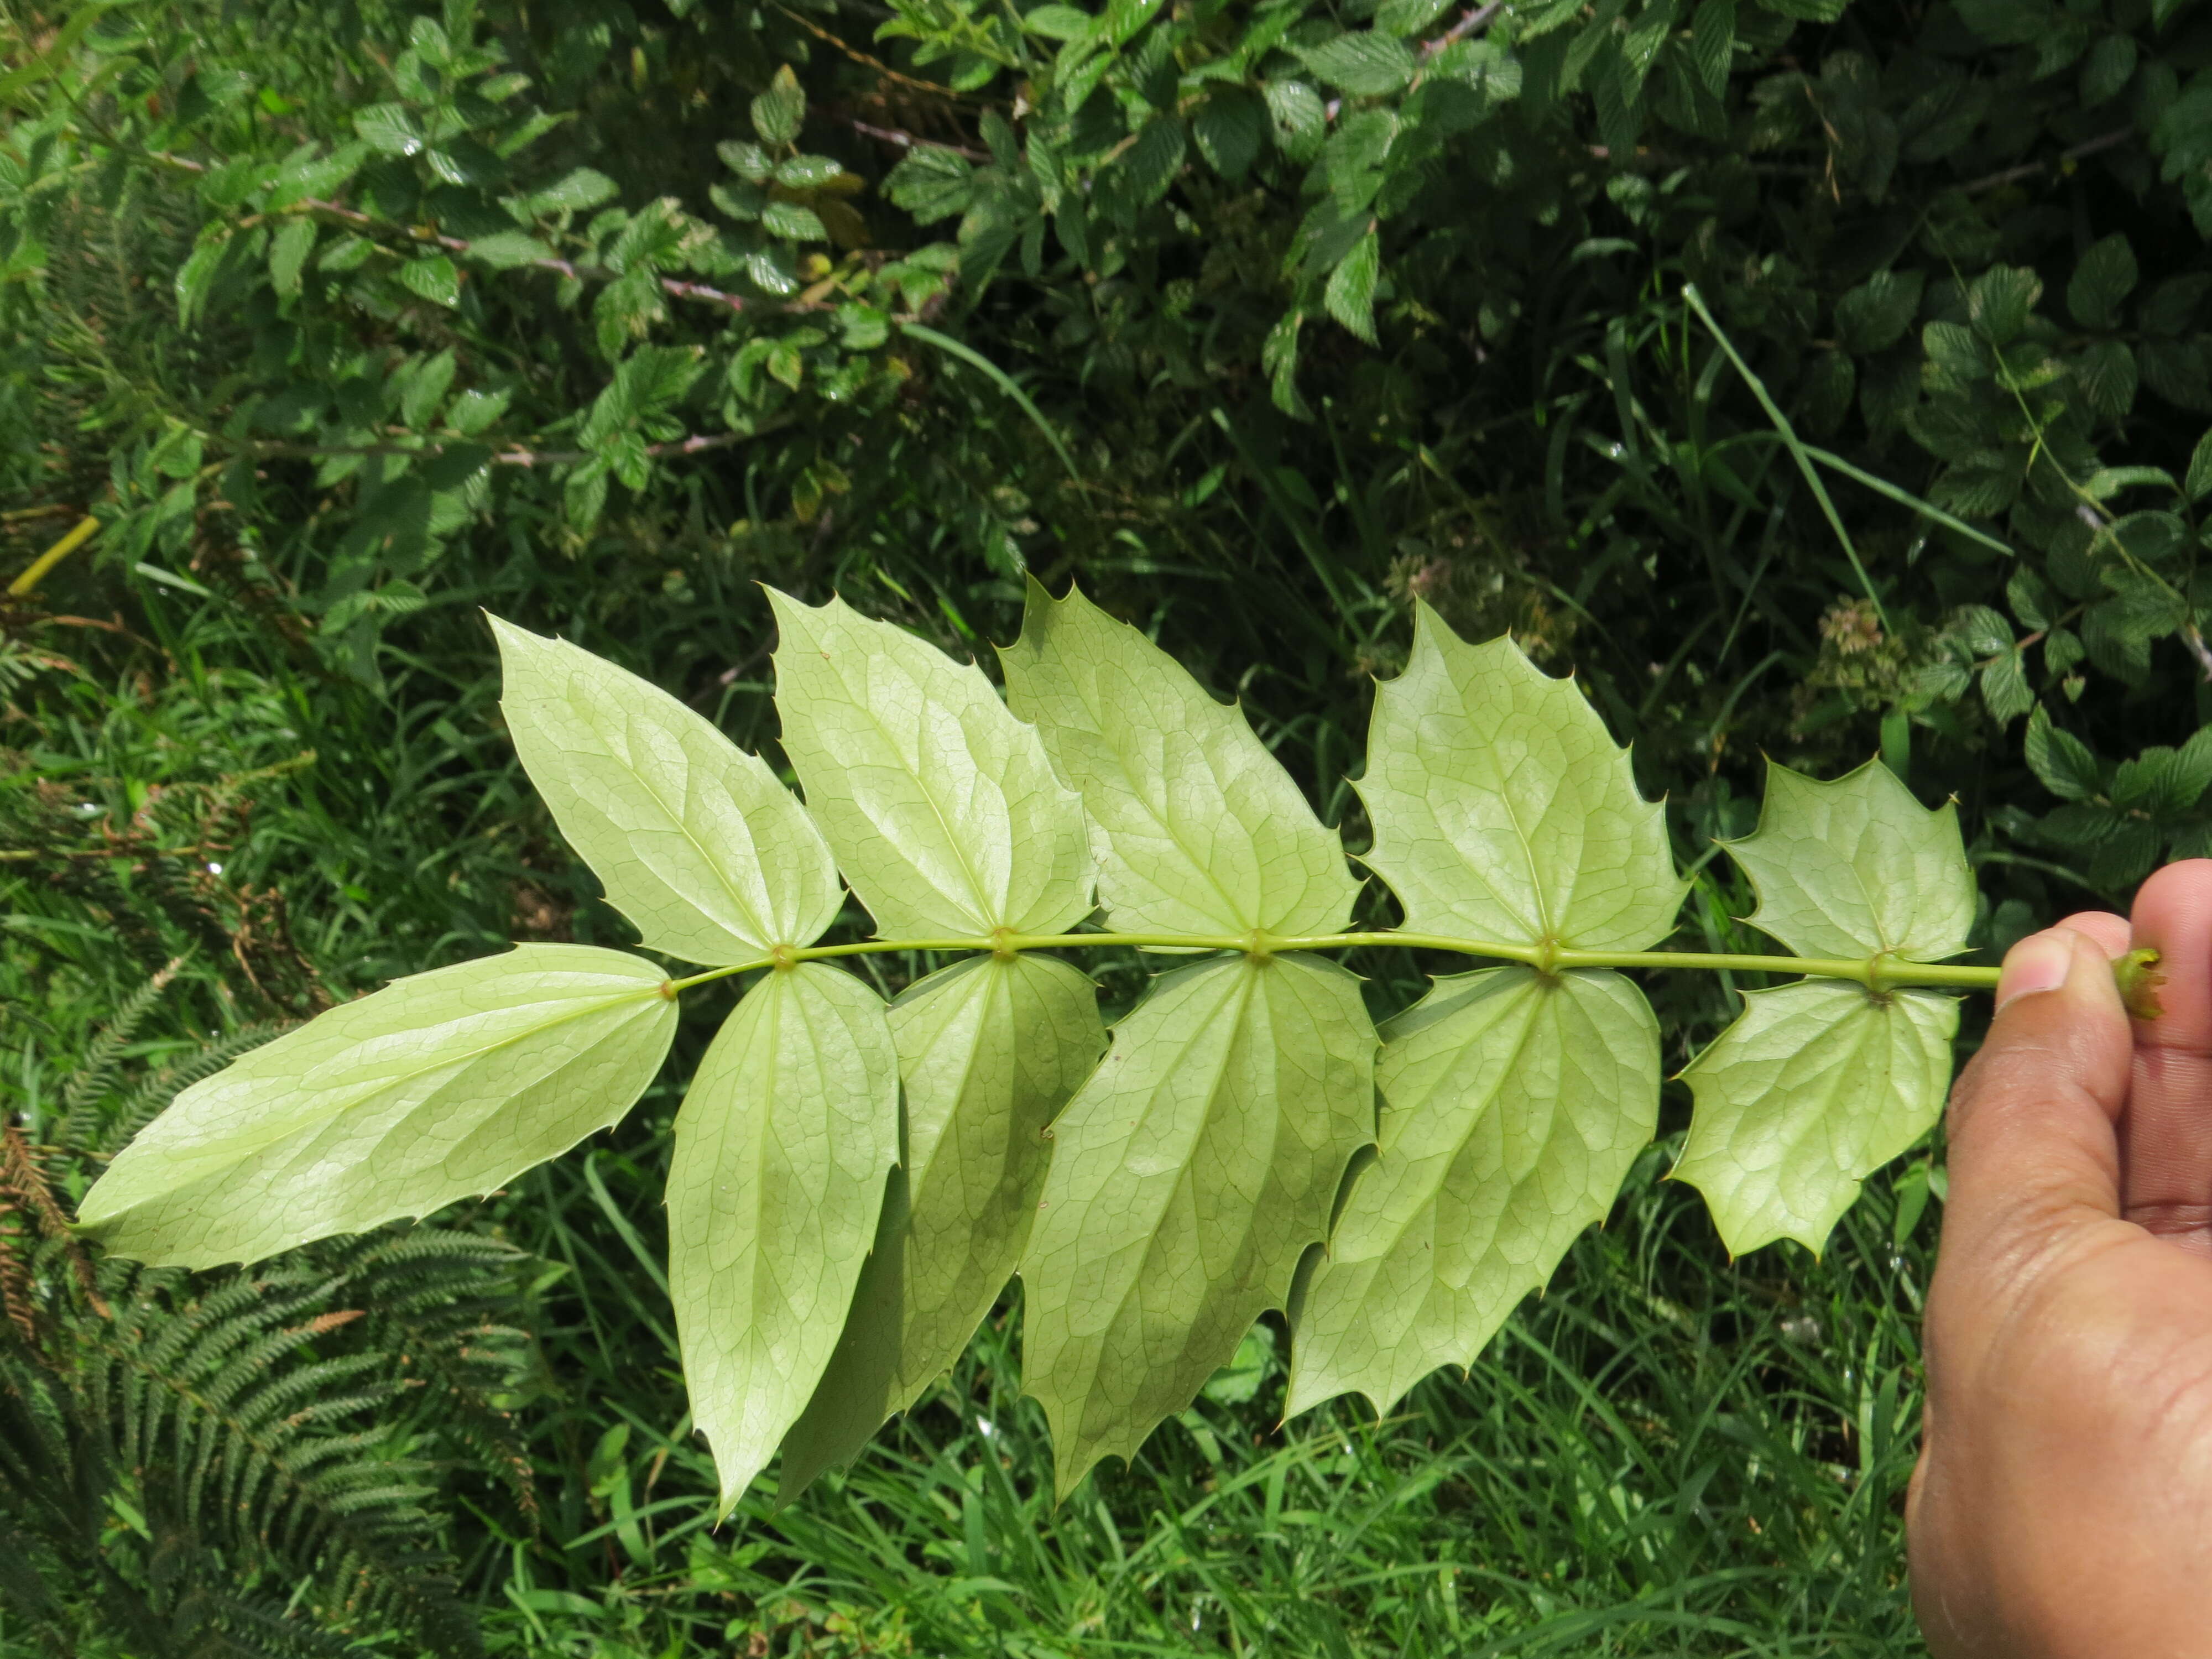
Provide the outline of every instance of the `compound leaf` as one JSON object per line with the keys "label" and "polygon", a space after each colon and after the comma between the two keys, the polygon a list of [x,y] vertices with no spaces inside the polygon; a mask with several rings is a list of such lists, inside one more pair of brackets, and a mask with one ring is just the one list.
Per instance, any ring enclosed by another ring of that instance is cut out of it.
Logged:
{"label": "compound leaf", "polygon": [[1576,1236],[1605,1216],[1634,1158],[1656,1129],[1660,1078],[1657,1023],[1638,989],[1616,974],[1574,972],[1550,978],[1517,966],[1441,978],[1423,1001],[1387,1025],[1376,1076],[1384,1100],[1378,1158],[1355,1178],[1325,1255],[1314,1269],[1298,1308],[1286,1416],[1354,1389],[1385,1413],[1420,1378],[1443,1364],[1469,1364],[1526,1292],[1543,1286]]}
{"label": "compound leaf", "polygon": [[507,953],[402,979],[372,994],[331,1010],[186,1089],[111,1164],[83,1200],[79,1221],[113,1252],[152,1263],[198,1267],[258,1260],[316,1238],[361,1231],[489,1192],[621,1118],[652,1080],[672,1042],[678,1016],[662,969],[625,953],[580,945],[530,944]]}
{"label": "compound leaf", "polygon": [[1751,880],[1760,901],[1751,921],[1800,956],[1850,959],[1888,953],[1915,962],[1940,959],[1964,950],[1975,913],[1975,886],[1964,855],[1954,804],[1923,809],[1894,773],[1871,761],[1841,779],[1824,784],[1770,762],[1760,820],[1753,835],[1725,844]]}
{"label": "compound leaf", "polygon": [[676,1121],[674,1152],[667,1186],[671,1291],[694,1421],[708,1442],[720,1474],[723,1512],[737,1502],[805,1405],[834,1349],[884,1202],[885,1178],[897,1156],[897,1057],[881,1000],[855,976],[818,963],[769,973],[738,1005],[708,1050]]}
{"label": "compound leaf", "polygon": [[1686,885],[1675,875],[1661,806],[1638,793],[1626,751],[1613,744],[1599,715],[1571,683],[1544,676],[1507,636],[1470,647],[1425,604],[1418,605],[1414,644],[1405,673],[1377,687],[1365,775],[1356,784],[1374,828],[1374,848],[1362,858],[1401,899],[1407,931],[1596,950],[1642,950],[1670,932]]}
{"label": "compound leaf", "polygon": [[1684,1071],[1696,1101],[1692,1126],[1673,1175],[1699,1188],[1731,1254],[1740,1255],[1782,1237],[1796,1239],[1817,1255],[1868,1173],[1908,1149],[1939,1116],[1950,1077],[1957,1000],[1915,990],[1871,996],[1854,982],[1810,981],[1747,994],[1744,1013]]}
{"label": "compound leaf", "polygon": [[644,945],[689,961],[720,966],[758,960],[771,945],[811,944],[836,918],[843,899],[829,849],[797,801],[759,758],[740,751],[708,720],[659,689],[573,644],[533,635],[494,617],[505,677],[501,707],[522,762],[567,839],[600,878],[609,901],[639,928]]}
{"label": "compound leaf", "polygon": [[1058,1490],[1064,1498],[1102,1456],[1132,1456],[1157,1422],[1186,1407],[1265,1309],[1283,1305],[1302,1253],[1323,1237],[1342,1174],[1354,1152],[1374,1138],[1373,1030],[1353,976],[1321,958],[1287,955],[1270,960],[1216,958],[1169,974],[1115,1029],[1110,1052],[1053,1127],[1053,1158],[1024,1259],[1024,1388],[1043,1404],[1053,1429]]}
{"label": "compound leaf", "polygon": [[981,937],[1002,926],[1021,933],[1060,933],[1091,911],[1091,858],[1080,799],[1057,780],[1036,730],[1014,717],[976,666],[959,666],[927,643],[889,623],[864,617],[837,599],[812,608],[769,589],[781,633],[775,661],[784,746],[845,875],[887,938]]}
{"label": "compound leaf", "polygon": [[905,1146],[842,1336],[809,1407],[785,1441],[778,1494],[787,1503],[823,1468],[849,1460],[890,1417],[909,1407],[957,1359],[1015,1271],[1030,1232],[1050,1152],[1045,1129],[1096,1065],[1106,1042],[1092,982],[1066,963],[1027,954],[1008,959],[980,957],[936,974],[908,989],[889,1009],[905,1097]]}
{"label": "compound leaf", "polygon": [[1058,602],[1032,580],[1020,640],[1000,652],[1012,708],[1036,725],[1060,775],[1079,790],[1091,822],[1101,896],[1117,930],[1223,936],[1261,929],[1287,936],[1334,932],[1345,926],[1357,888],[1334,832],[1326,828],[1235,706],[1217,702],[1177,663],[1134,629],[1109,617],[1076,590]]}

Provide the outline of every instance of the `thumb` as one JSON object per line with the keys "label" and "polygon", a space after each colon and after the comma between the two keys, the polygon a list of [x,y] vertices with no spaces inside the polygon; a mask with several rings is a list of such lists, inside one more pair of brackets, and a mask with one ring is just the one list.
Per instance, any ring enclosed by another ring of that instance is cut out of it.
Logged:
{"label": "thumb", "polygon": [[2119,1156],[2114,1123],[2127,1099],[2133,1036],[2105,949],[2087,935],[2061,926],[2024,939],[2007,954],[1997,992],[1997,1009],[1985,1042],[1954,1092],[1949,1117],[1948,1187],[1942,1245],[1942,1266],[1990,1293],[2013,1290],[2074,1232],[2119,1214]]}

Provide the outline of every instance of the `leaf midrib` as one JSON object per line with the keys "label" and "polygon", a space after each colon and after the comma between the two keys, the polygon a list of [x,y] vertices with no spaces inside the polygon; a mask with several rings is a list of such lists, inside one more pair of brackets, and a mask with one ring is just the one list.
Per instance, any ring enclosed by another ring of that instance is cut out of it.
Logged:
{"label": "leaf midrib", "polygon": [[[1080,678],[1066,667],[1066,653],[1054,650],[1054,665],[1089,720],[1091,732],[1111,757],[1124,784],[1127,796],[1184,856],[1222,902],[1221,922],[1232,929],[1247,929],[1267,925],[1250,918],[1226,889],[1207,860],[1201,858],[1177,824],[1158,811],[1138,786],[1139,775],[1131,766],[1127,746],[1109,734],[1105,723],[1103,695],[1098,691],[1095,663],[1091,674]],[[1213,744],[1194,720],[1186,726],[1206,758],[1209,773],[1219,782],[1212,752]],[[1235,712],[1235,706],[1216,703],[1193,683],[1188,696],[1204,699],[1218,717],[1221,712]],[[1225,791],[1223,799],[1224,814],[1249,833],[1249,827],[1229,809]],[[1168,665],[1176,674],[1188,673],[1170,659]],[[1170,681],[1179,696],[1185,688]],[[1269,753],[1268,762],[1279,765]],[[1044,653],[1041,648],[1036,653],[1041,659]]]}
{"label": "leaf midrib", "polygon": [[[975,1035],[965,1047],[952,1099],[927,1164],[919,1165],[911,1158],[910,1130],[907,1168],[909,1187],[908,1238],[912,1237],[911,1217],[920,1206],[918,1200],[925,1179],[950,1140],[969,1097],[969,1086],[975,1077],[985,1023],[992,1017],[991,1007],[979,1009]],[[995,1001],[1000,993],[1011,995],[1011,988],[1003,979],[995,981],[987,979],[970,994],[987,1003]],[[996,957],[988,957],[975,972],[982,976],[1000,974],[1003,965]],[[902,1310],[899,1347],[902,1359],[905,1358],[903,1337],[913,1307],[911,1300]],[[964,1262],[973,1263],[980,1255],[971,1244],[964,1252]],[[901,1370],[899,1384],[902,1390],[909,1383]],[[969,1213],[967,1218],[973,1223],[986,1218]],[[1011,1130],[1011,1104],[1006,1115]]]}
{"label": "leaf midrib", "polygon": [[[770,936],[778,929],[763,925],[763,918],[756,915],[749,902],[734,887],[720,859],[704,845],[690,824],[688,815],[673,810],[654,783],[631,759],[628,744],[617,749],[606,730],[592,714],[586,714],[586,723],[628,775],[635,781],[645,794],[694,848],[741,916],[762,938],[756,939],[739,933],[715,918],[707,917],[714,926],[736,938],[739,943],[763,951],[781,943],[803,944],[810,941],[775,939]],[[679,731],[675,734],[680,745],[684,735]],[[688,781],[692,769],[687,765],[685,775]],[[687,952],[676,951],[670,953],[687,957]]]}
{"label": "leaf midrib", "polygon": [[[1182,1158],[1173,1177],[1158,1183],[1162,1196],[1158,1203],[1149,1206],[1140,1237],[1145,1247],[1137,1273],[1131,1274],[1103,1328],[1109,1330],[1119,1327],[1143,1277],[1159,1231],[1160,1216],[1188,1177],[1189,1158]],[[1231,994],[1186,1039],[1174,1047],[1176,1056],[1184,1055],[1235,1004],[1232,1023],[1243,1024],[1257,970],[1249,963],[1227,964],[1212,971],[1238,973],[1238,981]],[[1235,1046],[1234,1031],[1224,1043],[1205,1092],[1206,1109],[1193,1135],[1194,1146],[1212,1120]],[[1070,1425],[1071,1441],[1092,1439],[1084,1428],[1088,1405],[1094,1394],[1099,1370],[1094,1364],[1085,1379],[1075,1421]],[[1168,1067],[1146,1092],[1148,1109],[1175,1072]]]}
{"label": "leaf midrib", "polygon": [[[259,1142],[227,1164],[212,1164],[188,1178],[197,1181],[223,1168],[234,1166],[283,1145],[288,1139],[325,1127],[394,1090],[437,1070],[472,1066],[483,1058],[555,1029],[566,1023],[635,1000],[661,994],[659,982],[629,992],[614,994],[455,1056],[428,1060],[380,1081],[345,1104],[322,1110]],[[98,1219],[100,1225],[168,1195],[169,1187]]]}
{"label": "leaf midrib", "polygon": [[[970,902],[960,906],[967,919],[986,931],[1000,925],[1011,925],[1007,918],[997,913],[1004,907],[992,902],[983,883],[935,789],[919,765],[908,763],[897,735],[878,713],[872,697],[857,695],[834,659],[830,670],[851,702],[857,706],[899,761],[901,769],[914,781],[939,827],[968,886]],[[1006,825],[1010,848],[1009,890],[1011,897],[1011,854],[1018,851],[1009,809]],[[978,777],[986,777],[1004,804],[1006,793],[1000,780],[987,777],[980,763],[976,768]],[[925,710],[932,701],[926,687],[916,678],[914,687]],[[970,759],[974,758],[974,745],[967,744],[963,721],[962,737]],[[848,798],[859,805],[857,794],[848,791]]]}
{"label": "leaf midrib", "polygon": [[[1516,1000],[1527,1001],[1518,1033],[1514,1036],[1510,1054],[1496,1069],[1482,1097],[1482,1107],[1469,1118],[1468,1135],[1462,1135],[1447,1155],[1437,1160],[1440,1169],[1439,1179],[1402,1223],[1389,1234],[1389,1248],[1372,1259],[1379,1263],[1395,1252],[1419,1215],[1437,1206],[1446,1177],[1484,1115],[1494,1106],[1515,1074],[1530,1042],[1541,1009],[1538,1000],[1544,994],[1532,969],[1510,968],[1495,971],[1528,975],[1528,982],[1517,989]],[[1471,1042],[1458,1046],[1462,1056],[1472,1045]],[[1424,1101],[1434,1099],[1437,1091],[1432,1090]]]}

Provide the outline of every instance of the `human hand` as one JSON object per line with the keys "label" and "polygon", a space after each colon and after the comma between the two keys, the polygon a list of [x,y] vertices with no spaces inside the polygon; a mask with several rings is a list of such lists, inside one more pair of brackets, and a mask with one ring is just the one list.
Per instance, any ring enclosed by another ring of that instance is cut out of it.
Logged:
{"label": "human hand", "polygon": [[[1923,1446],[1906,1507],[1914,1606],[1938,1659],[2098,1659],[2212,1655],[2212,860],[2192,860],[2160,870],[2140,890],[2130,926],[2117,915],[2085,913],[2018,944],[2007,957],[1989,1038],[1954,1090],[1949,1116],[1949,1190],[1923,1333],[1929,1387]],[[2161,1013],[2131,1023],[2107,962],[2142,946],[2160,951]]]}

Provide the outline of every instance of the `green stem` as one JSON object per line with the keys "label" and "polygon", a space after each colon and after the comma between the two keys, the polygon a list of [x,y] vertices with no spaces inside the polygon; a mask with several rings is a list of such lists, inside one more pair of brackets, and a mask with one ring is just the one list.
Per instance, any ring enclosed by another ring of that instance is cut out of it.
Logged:
{"label": "green stem", "polygon": [[1520,963],[1549,972],[1565,969],[1684,969],[1786,974],[1845,980],[1881,990],[1914,987],[1994,988],[2000,971],[1994,968],[1917,963],[1881,955],[1868,959],[1808,958],[1784,956],[1661,951],[1602,951],[1510,944],[1393,930],[1292,937],[1259,933],[1232,936],[1100,933],[1049,935],[1002,934],[994,938],[879,939],[828,946],[787,947],[752,961],[711,969],[671,983],[671,993],[755,969],[863,954],[909,951],[1016,952],[1044,949],[1122,947],[1199,952],[1241,951],[1265,956],[1283,952],[1369,947],[1420,948]]}

